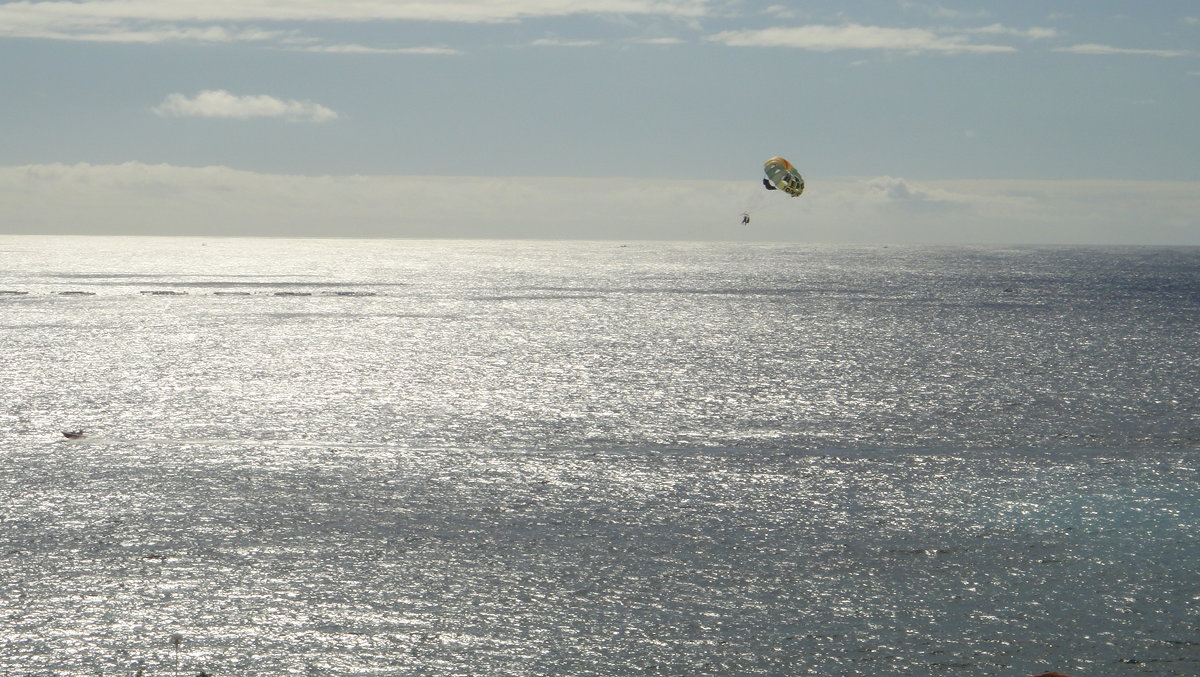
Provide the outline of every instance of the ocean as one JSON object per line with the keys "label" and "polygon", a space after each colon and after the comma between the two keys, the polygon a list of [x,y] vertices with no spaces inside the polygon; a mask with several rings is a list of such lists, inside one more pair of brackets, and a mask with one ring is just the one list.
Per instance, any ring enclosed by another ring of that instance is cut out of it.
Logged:
{"label": "ocean", "polygon": [[139,238],[0,236],[0,675],[675,675],[1029,675],[1052,670],[1078,676],[1200,675],[1200,248],[949,247],[637,242]]}

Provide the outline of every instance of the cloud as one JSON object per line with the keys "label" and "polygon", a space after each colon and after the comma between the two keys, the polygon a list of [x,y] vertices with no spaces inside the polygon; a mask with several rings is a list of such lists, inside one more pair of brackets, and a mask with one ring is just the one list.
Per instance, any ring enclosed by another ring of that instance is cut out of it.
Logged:
{"label": "cloud", "polygon": [[1017,29],[1004,26],[1000,24],[994,24],[978,28],[965,29],[966,32],[980,34],[1001,35],[1025,38],[1033,40],[1048,39],[1053,38],[1058,36],[1058,31],[1052,28],[1034,27],[1023,29]]}
{"label": "cloud", "polygon": [[900,4],[903,9],[910,10],[915,10],[936,17],[946,19],[965,19],[984,18],[991,15],[986,9],[968,10],[954,9],[941,6],[937,4],[902,1]]}
{"label": "cloud", "polygon": [[841,26],[811,25],[787,28],[780,27],[757,30],[728,31],[711,35],[709,39],[729,46],[776,47],[796,48],[814,51],[852,50],[873,50],[952,53],[994,53],[1015,52],[1015,48],[1008,46],[971,43],[966,35],[941,33],[932,29],[883,27],[849,24]]}
{"label": "cloud", "polygon": [[279,33],[254,29],[230,29],[221,24],[243,24],[251,22],[351,22],[408,21],[463,23],[501,23],[533,18],[584,15],[651,15],[693,20],[709,15],[709,0],[436,0],[339,0],[331,3],[320,0],[218,0],[203,2],[193,0],[30,0],[0,3],[0,37],[12,37],[84,41],[151,43],[174,41],[225,42],[235,40],[268,39]]}
{"label": "cloud", "polygon": [[763,14],[769,15],[781,19],[794,19],[799,17],[800,13],[797,8],[780,5],[771,5],[762,10]]}
{"label": "cloud", "polygon": [[601,41],[591,40],[566,40],[552,37],[534,40],[530,43],[532,46],[571,47],[589,47],[601,45]]}
{"label": "cloud", "polygon": [[1152,56],[1164,58],[1174,58],[1194,55],[1195,51],[1182,50],[1130,49],[1098,44],[1081,44],[1073,46],[1057,48],[1053,51],[1068,53],[1092,55],[1135,55]]}
{"label": "cloud", "polygon": [[[827,179],[809,175],[806,195],[795,199],[764,191],[756,180],[727,181],[453,176],[302,176],[254,173],[222,167],[188,167],[128,163],[116,165],[41,165],[0,168],[0,208],[7,233],[76,234],[518,238],[891,242],[1135,244],[1200,245],[1200,183],[1115,181],[918,181],[897,177]],[[752,212],[752,228],[739,224],[742,211]]]}
{"label": "cloud", "polygon": [[237,96],[223,90],[205,90],[191,98],[175,93],[168,95],[162,103],[152,110],[163,117],[200,117],[238,119],[261,118],[280,118],[293,121],[327,122],[338,118],[338,113],[328,108],[308,101],[284,100],[265,95]]}
{"label": "cloud", "polygon": [[887,176],[867,180],[864,184],[867,191],[867,195],[893,201],[902,201],[912,203],[932,203],[951,204],[956,201],[945,194],[937,195],[927,189],[919,187],[903,179]]}
{"label": "cloud", "polygon": [[0,38],[10,37],[91,42],[149,44],[176,42],[221,43],[285,41],[297,35],[294,31],[268,30],[250,26],[238,28],[216,25],[182,25],[175,23],[148,24],[143,22],[122,21],[98,15],[74,14],[70,11],[50,13],[42,11],[38,4],[24,3],[0,4]]}
{"label": "cloud", "polygon": [[648,37],[646,38],[638,38],[629,40],[630,43],[657,46],[668,46],[684,44],[684,40],[673,37]]}
{"label": "cloud", "polygon": [[392,54],[431,55],[437,56],[446,55],[463,55],[461,50],[443,46],[435,46],[396,48],[381,48],[352,44],[342,45],[314,45],[296,48],[296,51],[301,51],[315,53],[338,54]]}
{"label": "cloud", "polygon": [[633,14],[690,17],[703,17],[709,13],[707,0],[507,0],[503,2],[492,0],[342,0],[338,2],[324,2],[320,0],[217,0],[206,2],[187,0],[30,0],[0,5],[0,18],[4,24],[13,19],[52,21],[63,24],[110,22],[123,20],[156,22],[257,21],[352,21],[399,20],[487,23],[512,21],[524,18],[581,15],[628,15]]}

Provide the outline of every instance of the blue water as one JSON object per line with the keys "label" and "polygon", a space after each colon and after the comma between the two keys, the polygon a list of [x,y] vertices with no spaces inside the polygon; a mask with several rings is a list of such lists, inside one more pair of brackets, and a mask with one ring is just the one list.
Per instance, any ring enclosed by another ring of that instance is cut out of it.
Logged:
{"label": "blue water", "polygon": [[[1029,675],[1048,670],[1087,675],[1200,674],[1200,488],[1200,249],[966,248],[650,243],[0,237],[0,622],[0,670],[21,675],[165,674],[276,675],[512,674]],[[89,438],[66,441],[58,431],[80,427]]]}

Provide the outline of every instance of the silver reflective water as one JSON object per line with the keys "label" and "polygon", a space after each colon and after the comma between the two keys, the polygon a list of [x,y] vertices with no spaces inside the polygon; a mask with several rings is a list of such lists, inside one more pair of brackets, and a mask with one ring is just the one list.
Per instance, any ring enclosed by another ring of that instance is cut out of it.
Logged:
{"label": "silver reflective water", "polygon": [[[13,675],[219,675],[1032,674],[1052,669],[1085,676],[1200,672],[1200,488],[1200,251],[1193,249],[1000,249],[580,243],[32,238],[0,237],[0,567],[0,670]],[[90,437],[66,441],[59,432],[78,427]]]}

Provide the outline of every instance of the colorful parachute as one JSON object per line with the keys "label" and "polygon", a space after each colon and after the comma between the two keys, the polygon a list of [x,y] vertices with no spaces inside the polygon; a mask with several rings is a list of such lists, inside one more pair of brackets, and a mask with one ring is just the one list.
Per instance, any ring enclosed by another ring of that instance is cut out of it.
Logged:
{"label": "colorful parachute", "polygon": [[781,157],[774,157],[764,162],[764,172],[766,176],[763,180],[764,187],[769,190],[781,190],[793,197],[799,197],[803,192],[805,187],[803,178],[789,161]]}

